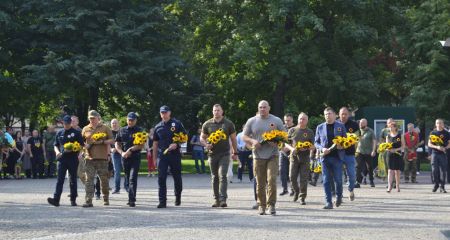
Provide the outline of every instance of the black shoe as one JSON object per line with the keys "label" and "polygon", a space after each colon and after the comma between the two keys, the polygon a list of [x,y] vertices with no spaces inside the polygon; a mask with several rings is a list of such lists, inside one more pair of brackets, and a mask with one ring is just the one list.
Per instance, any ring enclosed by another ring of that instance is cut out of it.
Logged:
{"label": "black shoe", "polygon": [[299,194],[297,193],[294,194],[293,202],[296,202],[299,198]]}
{"label": "black shoe", "polygon": [[339,198],[337,199],[335,205],[336,203],[336,207],[337,207],[341,206],[342,202],[342,198]]}
{"label": "black shoe", "polygon": [[305,198],[301,198],[301,205],[306,205]]}
{"label": "black shoe", "polygon": [[52,198],[47,198],[47,202],[51,205],[55,206],[56,207],[60,206],[59,202]]}
{"label": "black shoe", "polygon": [[227,207],[227,203],[225,201],[221,201],[220,203],[220,207],[224,208]]}
{"label": "black shoe", "polygon": [[88,208],[93,207],[93,204],[91,203],[86,203],[81,206],[84,208]]}
{"label": "black shoe", "polygon": [[440,186],[437,186],[435,185],[432,190],[432,192],[436,192],[439,187]]}
{"label": "black shoe", "polygon": [[331,203],[327,203],[323,208],[324,209],[333,209],[333,205]]}
{"label": "black shoe", "polygon": [[112,194],[120,194],[120,190],[116,190],[111,193]]}
{"label": "black shoe", "polygon": [[135,205],[136,207],[135,202],[129,202],[128,206],[129,205],[131,207],[135,207]]}
{"label": "black shoe", "polygon": [[360,188],[360,184],[358,183],[356,183],[354,187],[355,188]]}
{"label": "black shoe", "polygon": [[157,208],[166,208],[166,203],[159,203],[157,206]]}
{"label": "black shoe", "polygon": [[180,206],[181,204],[181,197],[176,197],[175,204],[175,206]]}
{"label": "black shoe", "polygon": [[375,185],[373,181],[371,181],[370,184],[371,187],[375,187]]}
{"label": "black shoe", "polygon": [[212,205],[213,208],[216,208],[220,206],[220,203],[217,199]]}
{"label": "black shoe", "polygon": [[294,194],[296,193],[292,192],[291,191],[290,196],[294,196]]}
{"label": "black shoe", "polygon": [[441,187],[440,190],[441,193],[447,193],[447,192],[444,187]]}
{"label": "black shoe", "polygon": [[77,204],[75,200],[71,201],[71,206],[77,206]]}
{"label": "black shoe", "polygon": [[67,197],[70,198],[71,196],[71,194],[68,194]]}
{"label": "black shoe", "polygon": [[309,184],[313,186],[316,186],[317,184],[317,182],[310,182]]}
{"label": "black shoe", "polygon": [[289,192],[287,190],[283,190],[279,195],[279,196],[283,196],[287,194]]}

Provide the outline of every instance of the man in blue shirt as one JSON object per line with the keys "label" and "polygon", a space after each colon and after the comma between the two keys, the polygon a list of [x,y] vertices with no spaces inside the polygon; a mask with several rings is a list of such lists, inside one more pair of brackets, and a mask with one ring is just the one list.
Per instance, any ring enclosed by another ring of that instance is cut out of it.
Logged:
{"label": "man in blue shirt", "polygon": [[134,144],[134,134],[144,131],[141,127],[136,126],[138,116],[135,112],[130,112],[127,116],[127,126],[121,128],[117,134],[115,141],[115,147],[117,151],[122,157],[122,164],[124,168],[125,177],[126,181],[124,182],[129,182],[128,195],[128,202],[127,204],[131,207],[135,207],[138,174],[141,160],[141,156],[140,153],[144,145],[144,144],[138,145]]}
{"label": "man in blue shirt", "polygon": [[78,162],[81,157],[81,151],[74,151],[68,149],[64,149],[64,144],[71,142],[72,143],[78,142],[80,145],[80,150],[84,143],[82,136],[80,131],[74,129],[71,125],[71,117],[67,115],[63,117],[63,123],[64,129],[61,130],[56,134],[54,144],[54,150],[56,154],[57,161],[58,167],[57,166],[58,172],[56,188],[53,198],[47,198],[48,203],[55,206],[59,206],[60,202],[60,198],[62,193],[66,172],[69,171],[70,183],[70,200],[72,206],[77,206],[76,202],[77,192],[77,174]]}
{"label": "man in blue shirt", "polygon": [[160,107],[160,114],[162,121],[158,123],[155,127],[153,138],[153,156],[158,156],[159,160],[158,169],[159,174],[158,178],[159,192],[159,203],[157,208],[166,208],[167,196],[167,187],[166,185],[167,173],[169,166],[174,180],[175,190],[175,206],[181,205],[182,182],[181,171],[181,158],[180,145],[173,142],[173,137],[175,133],[187,133],[181,122],[171,117],[171,112],[169,107],[164,105],[165,106]]}

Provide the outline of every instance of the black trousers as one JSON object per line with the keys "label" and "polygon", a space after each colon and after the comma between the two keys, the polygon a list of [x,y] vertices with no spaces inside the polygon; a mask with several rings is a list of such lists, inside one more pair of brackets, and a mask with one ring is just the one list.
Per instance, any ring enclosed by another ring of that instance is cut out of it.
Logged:
{"label": "black trousers", "polygon": [[358,155],[356,158],[357,165],[356,166],[356,179],[358,183],[362,183],[361,182],[363,178],[363,172],[368,172],[370,181],[372,182],[374,180],[373,169],[373,157],[369,154],[358,154]]}

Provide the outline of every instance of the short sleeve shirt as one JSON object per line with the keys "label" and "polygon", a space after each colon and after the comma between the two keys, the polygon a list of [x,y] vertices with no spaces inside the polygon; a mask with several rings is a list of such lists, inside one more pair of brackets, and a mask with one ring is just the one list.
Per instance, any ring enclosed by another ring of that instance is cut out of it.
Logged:
{"label": "short sleeve shirt", "polygon": [[39,137],[30,137],[27,142],[27,144],[30,144],[31,148],[31,153],[32,153],[34,157],[39,156],[43,156],[43,140]]}
{"label": "short sleeve shirt", "polygon": [[359,130],[357,135],[359,136],[359,143],[358,141],[356,152],[362,154],[371,154],[373,149],[373,142],[375,139],[375,134],[373,130],[371,128],[367,127],[363,130],[364,129]]}
{"label": "short sleeve shirt", "polygon": [[[121,146],[123,151],[126,151],[134,145],[133,142],[134,141],[133,134],[137,133],[138,132],[142,132],[143,130],[142,128],[137,126],[131,127],[126,126],[121,128],[120,129],[116,136],[115,140],[117,143],[118,141]],[[135,159],[139,159],[140,157],[140,150],[136,151],[133,151],[130,157],[129,158]]]}
{"label": "short sleeve shirt", "polygon": [[[267,118],[262,118],[260,115],[250,118],[245,125],[244,130],[244,135],[248,136],[260,142],[263,140],[262,135],[266,132],[276,129],[278,130],[285,131],[283,123],[281,119],[271,114],[269,114]],[[266,160],[270,159],[275,156],[278,156],[279,152],[278,147],[268,144],[264,144],[258,148],[253,150],[253,154],[255,159],[260,160]]]}
{"label": "short sleeve shirt", "polygon": [[[434,135],[439,137],[443,140],[444,144],[443,146],[446,147],[448,144],[449,139],[450,141],[450,136],[449,132],[448,132],[444,130],[440,131],[435,130],[430,133],[430,135]],[[445,152],[440,151],[436,149],[432,148],[432,154],[444,154]]]}
{"label": "short sleeve shirt", "polygon": [[43,139],[45,140],[45,149],[48,151],[53,151],[54,144],[55,140],[56,133],[45,132],[43,135]]}
{"label": "short sleeve shirt", "polygon": [[[154,134],[153,137],[153,141],[157,141],[158,143],[158,149],[162,152],[169,147],[169,145],[173,143],[173,137],[175,133],[179,133],[181,132],[186,133],[186,131],[182,123],[179,121],[173,118],[172,118],[166,122],[162,121],[155,126]],[[174,153],[179,151],[171,151],[171,153]]]}
{"label": "short sleeve shirt", "polygon": [[[314,132],[310,129],[308,128],[302,129],[299,127],[294,127],[288,130],[288,136],[289,142],[293,143],[294,148],[297,142],[304,142],[309,141],[313,146],[314,142]],[[298,154],[300,156],[305,156],[309,155],[309,151],[299,151]]]}
{"label": "short sleeve shirt", "polygon": [[202,127],[202,133],[208,136],[214,132],[222,128],[227,137],[225,140],[221,140],[216,144],[214,144],[211,150],[210,155],[226,154],[230,154],[230,147],[229,136],[233,134],[234,133],[236,133],[235,126],[231,121],[225,118],[224,118],[219,122],[215,122],[214,118],[212,118],[204,123]]}
{"label": "short sleeve shirt", "polygon": [[[347,133],[356,133],[359,129],[359,124],[354,121],[349,119],[345,124],[344,124],[347,131]],[[356,151],[355,145],[352,146],[346,149],[345,150],[346,155],[355,155],[355,149]]]}
{"label": "short sleeve shirt", "polygon": [[[111,129],[105,125],[101,123],[99,123],[96,128],[92,127],[90,124],[86,126],[82,129],[82,136],[85,143],[90,144],[93,142],[92,137],[95,133],[106,133],[107,136],[103,139],[101,140],[109,140],[113,139],[113,135]],[[85,150],[85,158],[88,160],[99,159],[104,160],[108,160],[109,150],[110,145],[109,147],[107,144],[94,144],[96,145],[91,145],[90,148]]]}
{"label": "short sleeve shirt", "polygon": [[78,153],[74,152],[65,152],[64,149],[64,144],[68,143],[69,142],[78,142],[82,147],[84,144],[83,139],[81,135],[81,132],[73,128],[69,128],[71,129],[63,129],[57,132],[55,137],[54,146],[56,146],[60,151],[63,155],[62,155],[61,159],[77,157]]}

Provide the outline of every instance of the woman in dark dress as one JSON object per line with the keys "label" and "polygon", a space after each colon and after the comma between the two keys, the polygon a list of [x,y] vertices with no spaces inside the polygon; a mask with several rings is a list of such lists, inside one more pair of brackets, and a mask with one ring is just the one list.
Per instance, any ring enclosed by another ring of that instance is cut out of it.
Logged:
{"label": "woman in dark dress", "polygon": [[386,138],[386,142],[392,143],[392,149],[388,150],[387,159],[388,157],[388,187],[387,192],[391,192],[392,188],[392,185],[395,175],[397,193],[401,191],[399,186],[400,182],[400,172],[402,165],[403,158],[402,154],[404,150],[405,142],[402,134],[398,131],[398,127],[396,123],[391,123],[390,131]]}

